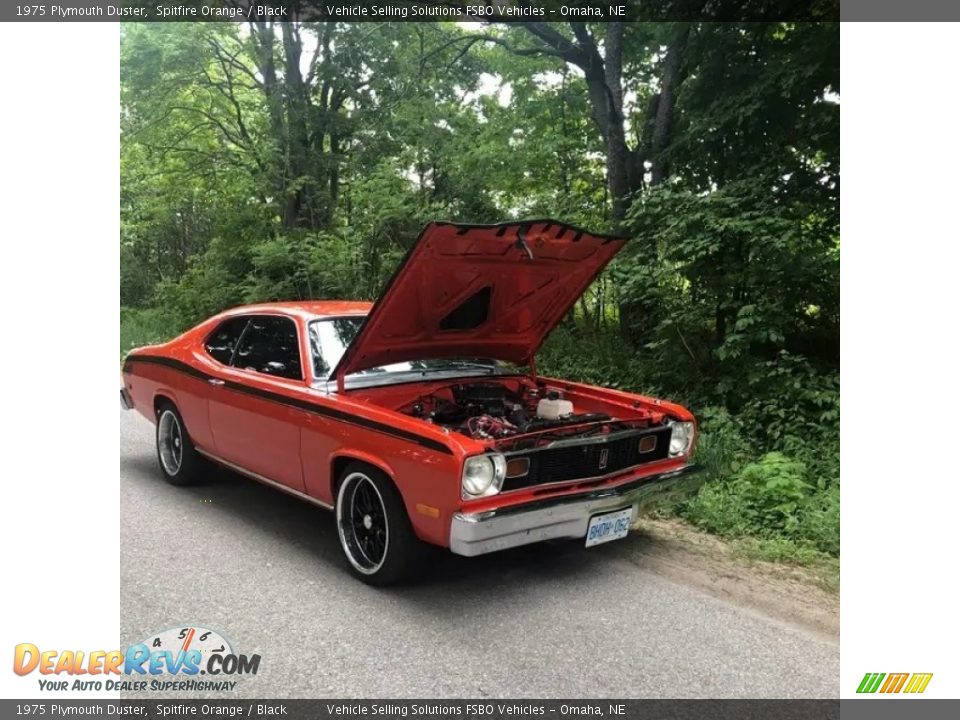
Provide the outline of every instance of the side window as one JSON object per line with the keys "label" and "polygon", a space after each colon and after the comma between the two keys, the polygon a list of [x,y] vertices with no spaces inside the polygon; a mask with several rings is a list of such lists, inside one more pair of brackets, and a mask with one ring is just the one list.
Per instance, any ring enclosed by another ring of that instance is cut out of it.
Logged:
{"label": "side window", "polygon": [[205,342],[206,352],[219,362],[225,365],[230,364],[240,338],[249,321],[249,317],[244,316],[229,319],[220,324],[207,338]]}
{"label": "side window", "polygon": [[333,369],[339,362],[347,347],[353,342],[363,323],[363,317],[345,317],[341,318],[318,320],[311,322],[309,326],[309,335],[314,374],[319,379],[327,379]]}
{"label": "side window", "polygon": [[274,316],[255,316],[250,319],[250,323],[233,358],[233,366],[270,375],[292,379],[303,379],[296,325],[292,319]]}

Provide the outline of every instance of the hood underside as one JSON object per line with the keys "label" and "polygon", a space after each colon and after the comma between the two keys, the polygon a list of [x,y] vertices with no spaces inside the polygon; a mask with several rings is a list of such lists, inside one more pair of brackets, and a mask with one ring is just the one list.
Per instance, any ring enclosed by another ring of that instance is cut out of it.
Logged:
{"label": "hood underside", "polygon": [[488,358],[523,364],[529,362],[551,331],[623,245],[626,238],[594,234],[550,219],[481,226],[434,222],[427,225],[370,312],[360,332],[342,356],[334,373],[339,376],[394,363],[443,358]]}

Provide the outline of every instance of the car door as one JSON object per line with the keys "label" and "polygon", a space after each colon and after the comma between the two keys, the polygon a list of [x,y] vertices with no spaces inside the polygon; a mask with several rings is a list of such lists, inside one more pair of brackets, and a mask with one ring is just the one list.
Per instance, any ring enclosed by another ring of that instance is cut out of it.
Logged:
{"label": "car door", "polygon": [[218,457],[244,470],[302,492],[304,488],[300,458],[300,426],[303,411],[297,410],[287,391],[304,387],[298,326],[292,318],[280,315],[252,315],[232,354],[229,367],[224,368],[224,383],[214,385],[209,405],[210,424]]}
{"label": "car door", "polygon": [[182,391],[177,394],[177,404],[192,440],[201,451],[216,454],[216,448],[209,420],[209,404],[212,397],[220,395],[219,389],[221,381],[216,378],[229,366],[238,343],[249,321],[248,316],[234,316],[221,321],[203,341],[203,349],[207,359],[217,363],[204,365],[206,371],[216,373],[205,382],[191,383],[191,387],[195,387],[197,391],[188,393]]}

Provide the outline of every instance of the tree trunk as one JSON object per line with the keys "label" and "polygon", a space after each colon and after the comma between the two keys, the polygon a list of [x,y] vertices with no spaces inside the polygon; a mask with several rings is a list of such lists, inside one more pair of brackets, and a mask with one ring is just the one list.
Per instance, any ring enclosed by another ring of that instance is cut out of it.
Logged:
{"label": "tree trunk", "polygon": [[[314,229],[325,227],[331,218],[339,183],[337,169],[330,170],[325,162],[328,157],[324,143],[327,134],[326,105],[316,109],[314,102],[315,68],[311,67],[305,79],[301,69],[303,50],[300,25],[296,23],[279,23],[279,53],[277,25],[257,20],[250,25],[256,51],[257,68],[262,78],[260,85],[266,99],[270,131],[275,147],[272,170],[282,227],[286,230],[301,228]],[[324,51],[323,62],[329,62],[332,26],[327,26],[318,41]],[[325,79],[323,91],[317,94],[321,103],[326,103],[334,91]],[[331,138],[332,151],[336,153],[343,138]],[[278,61],[282,69],[282,79],[277,67]]]}
{"label": "tree trunk", "polygon": [[[669,146],[677,89],[682,79],[681,73],[683,56],[689,34],[689,24],[684,25],[677,38],[669,47],[664,62],[659,96],[649,109],[651,117],[645,130],[646,140],[633,150],[627,145],[623,111],[622,53],[625,25],[621,22],[606,23],[604,34],[604,56],[600,54],[593,36],[585,23],[570,22],[574,40],[562,35],[548,23],[530,22],[522,24],[529,33],[546,45],[545,54],[552,55],[583,70],[593,118],[604,142],[607,183],[611,206],[611,224],[619,233],[628,231],[627,217],[635,194],[644,188],[644,159],[651,161],[651,185],[663,183],[667,175],[666,152]],[[625,337],[636,338],[646,335],[657,325],[657,309],[652,307],[636,308],[627,303],[619,303],[621,331]],[[643,327],[637,327],[636,318],[643,318]]]}
{"label": "tree trunk", "polygon": [[273,181],[278,192],[282,193],[285,185],[282,154],[285,143],[284,139],[286,133],[282,107],[282,95],[279,85],[274,54],[274,27],[272,22],[258,21],[250,24],[251,34],[255,43],[257,68],[262,78],[261,86],[266,100],[270,131],[276,145],[276,151],[272,160]]}
{"label": "tree trunk", "polygon": [[661,89],[657,105],[651,142],[651,186],[660,185],[666,178],[668,170],[665,152],[669,144],[677,91],[681,78],[682,57],[689,37],[689,25],[685,25],[681,33],[673,44],[668,48],[661,80]]}
{"label": "tree trunk", "polygon": [[283,222],[285,228],[303,227],[316,228],[318,218],[315,209],[315,181],[310,170],[311,147],[309,121],[310,99],[300,69],[302,46],[298,27],[292,23],[281,23],[284,54],[284,96],[287,119],[287,180],[293,187],[288,186],[284,207]]}
{"label": "tree trunk", "polygon": [[[604,43],[605,54],[602,77],[597,79],[603,84],[602,106],[607,114],[606,127],[606,147],[608,183],[611,195],[611,217],[614,228],[619,231],[624,229],[624,224],[633,194],[640,188],[634,184],[631,169],[632,157],[626,141],[623,112],[622,51],[624,28],[623,22],[613,22],[606,25]],[[598,91],[597,101],[602,102]]]}

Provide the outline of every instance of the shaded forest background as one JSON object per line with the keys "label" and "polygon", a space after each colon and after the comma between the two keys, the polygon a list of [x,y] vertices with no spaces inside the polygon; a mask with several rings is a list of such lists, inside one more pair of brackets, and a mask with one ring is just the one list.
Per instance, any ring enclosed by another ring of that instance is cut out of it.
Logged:
{"label": "shaded forest background", "polygon": [[626,231],[633,239],[548,341],[538,361],[542,372],[671,398],[690,405],[702,423],[698,457],[710,480],[692,500],[669,510],[712,532],[750,540],[764,557],[810,562],[839,553],[839,28],[828,23],[526,23],[510,25],[255,22],[247,25],[216,23],[131,24],[121,30],[121,349],[163,340],[227,306],[255,301],[306,298],[374,298],[424,224],[433,219],[486,222],[549,216],[592,229]]}

